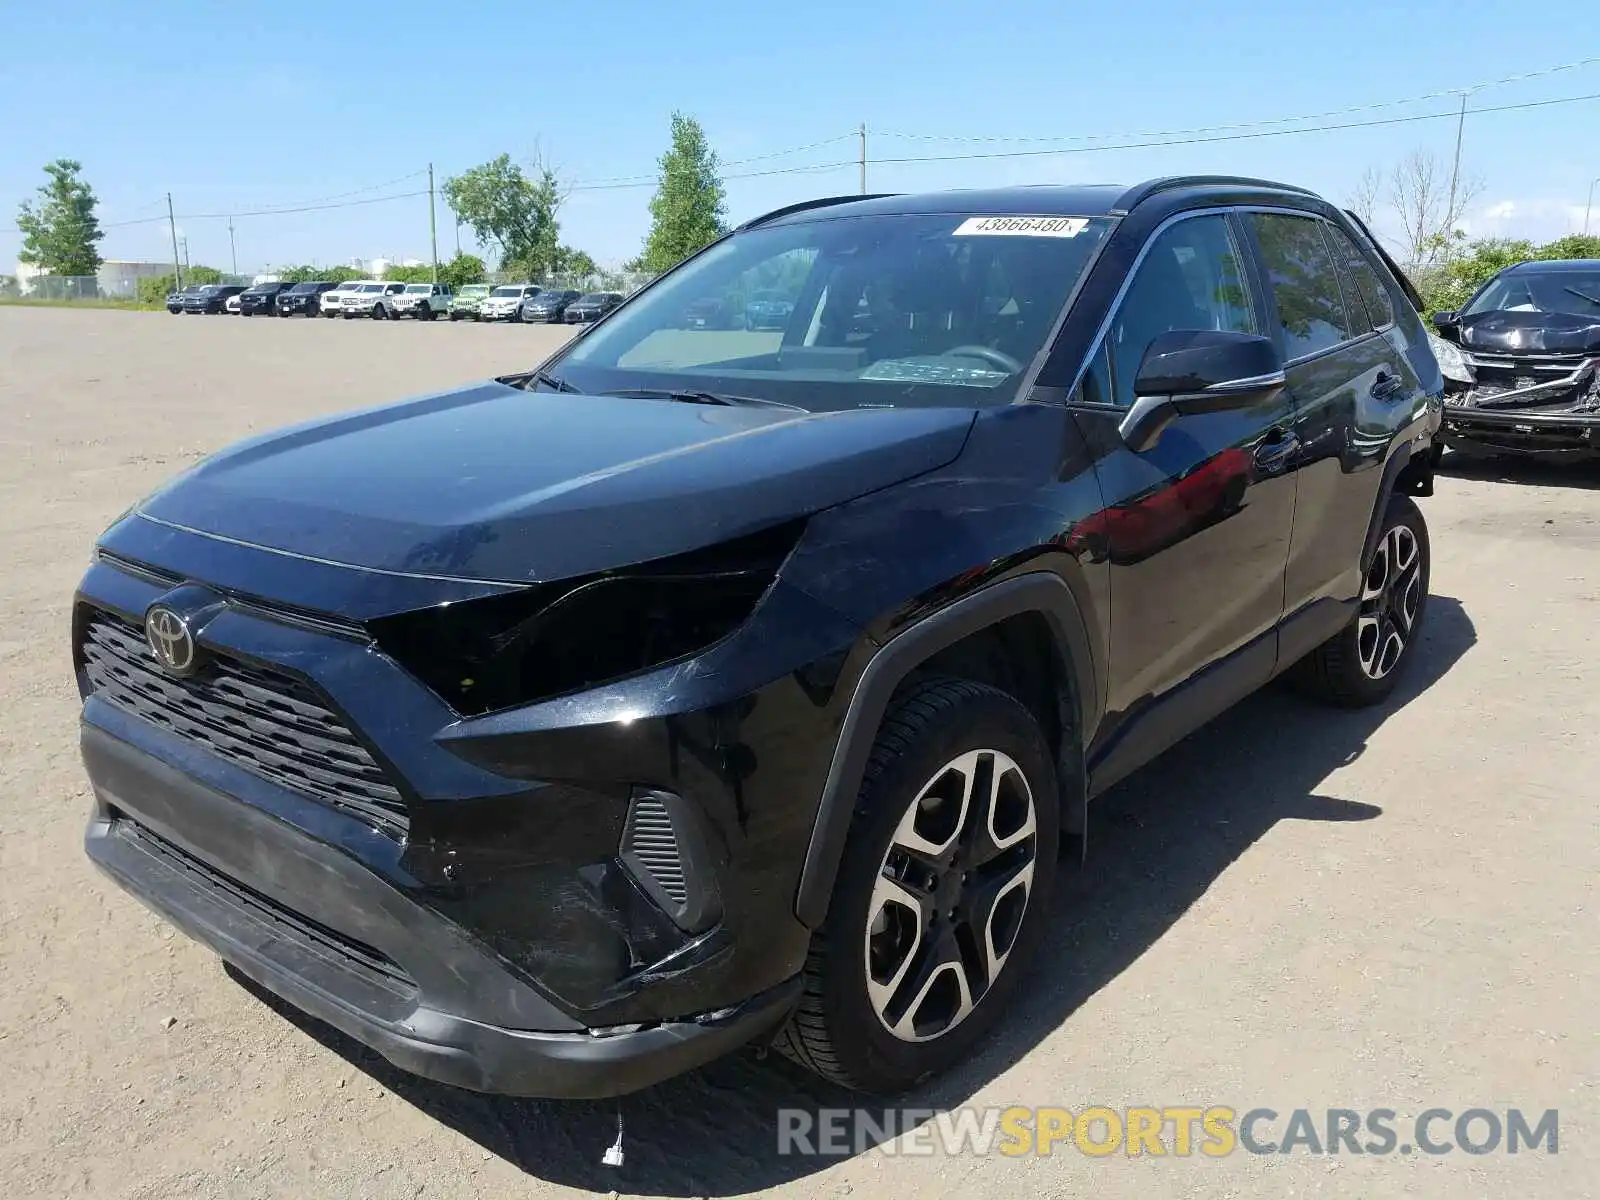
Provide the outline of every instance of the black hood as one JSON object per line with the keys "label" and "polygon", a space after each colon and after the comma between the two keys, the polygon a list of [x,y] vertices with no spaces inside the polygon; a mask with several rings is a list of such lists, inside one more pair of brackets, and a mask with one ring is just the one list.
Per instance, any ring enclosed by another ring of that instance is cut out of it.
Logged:
{"label": "black hood", "polygon": [[823,509],[943,466],[959,455],[976,413],[967,409],[860,409],[816,414],[761,406],[719,406],[591,395],[523,391],[496,381],[469,388],[315,422],[245,442],[207,460],[151,496],[137,509],[142,516],[199,532],[354,567],[482,580],[557,580],[683,553]]}
{"label": "black hood", "polygon": [[1460,317],[1460,341],[1465,348],[1500,354],[1600,354],[1600,318],[1570,313],[1510,310],[1496,310]]}

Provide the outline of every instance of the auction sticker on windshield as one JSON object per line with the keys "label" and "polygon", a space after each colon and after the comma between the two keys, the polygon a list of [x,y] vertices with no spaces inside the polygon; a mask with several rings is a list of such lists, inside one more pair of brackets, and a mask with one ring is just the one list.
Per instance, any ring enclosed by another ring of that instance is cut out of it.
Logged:
{"label": "auction sticker on windshield", "polygon": [[1090,224],[1086,218],[1031,216],[988,216],[967,218],[954,232],[953,236],[996,236],[1075,237]]}

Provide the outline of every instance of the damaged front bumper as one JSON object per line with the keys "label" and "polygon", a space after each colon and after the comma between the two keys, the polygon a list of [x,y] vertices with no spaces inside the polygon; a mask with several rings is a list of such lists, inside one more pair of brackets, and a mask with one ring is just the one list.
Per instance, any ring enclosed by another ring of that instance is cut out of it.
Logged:
{"label": "damaged front bumper", "polygon": [[1448,381],[1440,439],[1445,446],[1468,453],[1515,453],[1548,458],[1583,458],[1600,455],[1600,358],[1586,358],[1576,361],[1502,359],[1474,356],[1474,382]]}
{"label": "damaged front bumper", "polygon": [[[744,629],[703,654],[593,690],[463,719],[379,648],[305,612],[404,610],[493,588],[360,572],[303,559],[285,573],[279,556],[139,520],[116,525],[82,582],[74,609],[74,652],[83,694],[81,752],[96,799],[85,839],[88,856],[114,880],[265,988],[417,1074],[481,1091],[557,1097],[611,1096],[642,1088],[776,1032],[792,1010],[810,936],[792,910],[826,756],[817,757],[847,698],[827,671],[774,672],[749,644],[799,664],[854,641],[856,628],[779,583]],[[209,578],[228,598],[196,635],[206,662],[195,679],[166,679],[142,652],[141,616],[182,578]],[[286,609],[245,601],[270,577]],[[372,787],[373,763],[394,788]]]}

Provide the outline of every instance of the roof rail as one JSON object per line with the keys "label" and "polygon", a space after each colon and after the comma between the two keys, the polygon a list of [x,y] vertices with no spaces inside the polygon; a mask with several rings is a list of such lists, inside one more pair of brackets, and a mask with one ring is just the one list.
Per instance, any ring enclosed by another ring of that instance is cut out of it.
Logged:
{"label": "roof rail", "polygon": [[1225,185],[1259,187],[1311,196],[1316,195],[1310,189],[1274,181],[1244,176],[1210,175],[1193,175],[1157,178],[1131,187],[1119,197],[1112,212],[1125,214],[1141,203],[1160,193],[1190,186]]}
{"label": "roof rail", "polygon": [[890,193],[857,194],[818,198],[785,206],[751,219],[737,226],[736,230],[746,230],[795,213],[849,203],[883,198],[896,194]]}

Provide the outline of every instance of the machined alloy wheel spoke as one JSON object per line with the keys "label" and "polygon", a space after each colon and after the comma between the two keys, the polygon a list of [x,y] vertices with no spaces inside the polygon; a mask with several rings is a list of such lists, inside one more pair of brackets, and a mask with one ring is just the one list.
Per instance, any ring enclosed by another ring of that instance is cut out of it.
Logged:
{"label": "machined alloy wheel spoke", "polygon": [[905,1041],[929,1041],[946,1033],[970,1015],[1006,964],[1031,895],[1037,849],[1037,815],[1032,791],[1017,761],[999,750],[968,751],[949,762],[919,790],[900,819],[880,866],[869,904],[864,944],[868,999],[887,1031]]}
{"label": "machined alloy wheel spoke", "polygon": [[1374,679],[1384,678],[1393,670],[1403,653],[1415,623],[1422,597],[1420,548],[1414,532],[1407,525],[1396,525],[1390,529],[1379,544],[1363,583],[1357,622],[1357,644],[1358,660],[1364,673]]}

